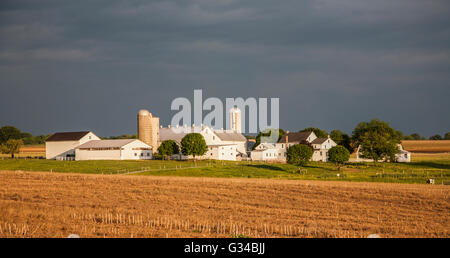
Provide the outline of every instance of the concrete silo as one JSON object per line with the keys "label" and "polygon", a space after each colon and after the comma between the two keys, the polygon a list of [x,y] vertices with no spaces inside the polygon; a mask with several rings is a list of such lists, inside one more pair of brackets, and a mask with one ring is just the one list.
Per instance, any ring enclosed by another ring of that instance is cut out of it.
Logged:
{"label": "concrete silo", "polygon": [[229,110],[230,122],[230,129],[238,133],[241,133],[241,110],[235,106],[235,107]]}
{"label": "concrete silo", "polygon": [[159,118],[157,117],[153,117],[151,113],[147,110],[143,109],[138,112],[137,118],[138,128],[138,139],[149,145],[153,147],[153,152],[157,151],[158,145],[157,147],[159,136]]}

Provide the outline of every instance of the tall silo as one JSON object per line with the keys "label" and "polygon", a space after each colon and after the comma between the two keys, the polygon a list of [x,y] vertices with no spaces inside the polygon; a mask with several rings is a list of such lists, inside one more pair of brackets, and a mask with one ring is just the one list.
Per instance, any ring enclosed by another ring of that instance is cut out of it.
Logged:
{"label": "tall silo", "polygon": [[151,113],[147,110],[143,109],[138,112],[137,118],[138,126],[138,139],[149,145],[153,147],[153,152],[156,152],[158,147],[159,133],[159,118],[157,117],[153,117]]}
{"label": "tall silo", "polygon": [[151,141],[152,121],[152,116],[150,112],[147,110],[143,109],[138,112],[137,118],[138,132],[138,139],[145,143],[149,145],[151,145]]}
{"label": "tall silo", "polygon": [[236,132],[241,133],[241,110],[235,106],[233,108],[229,110],[229,114],[230,118],[229,123],[230,121],[230,129]]}

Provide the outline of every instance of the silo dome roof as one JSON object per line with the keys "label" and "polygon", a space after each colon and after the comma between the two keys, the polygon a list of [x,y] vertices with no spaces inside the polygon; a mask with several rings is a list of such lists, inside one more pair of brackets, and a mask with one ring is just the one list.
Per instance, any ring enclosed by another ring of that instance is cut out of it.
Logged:
{"label": "silo dome roof", "polygon": [[150,112],[148,110],[142,109],[138,112],[139,117],[140,116],[152,116]]}
{"label": "silo dome roof", "polygon": [[234,112],[239,113],[242,111],[237,107],[236,106],[232,108],[228,111],[230,112]]}

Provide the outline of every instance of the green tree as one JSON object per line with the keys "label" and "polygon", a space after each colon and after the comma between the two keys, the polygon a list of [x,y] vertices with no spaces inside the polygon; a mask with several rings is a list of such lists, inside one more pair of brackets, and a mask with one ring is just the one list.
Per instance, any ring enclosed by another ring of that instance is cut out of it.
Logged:
{"label": "green tree", "polygon": [[442,136],[438,134],[432,136],[428,139],[433,140],[442,140]]}
{"label": "green tree", "polygon": [[450,132],[447,132],[444,137],[445,140],[450,140]]}
{"label": "green tree", "polygon": [[181,150],[183,154],[187,156],[191,154],[194,158],[194,161],[196,156],[200,156],[205,154],[207,150],[207,146],[203,136],[201,134],[197,133],[190,133],[186,135],[185,135],[181,141]]}
{"label": "green tree", "polygon": [[8,140],[0,146],[1,152],[7,154],[11,154],[11,158],[14,158],[14,154],[17,153],[19,153],[20,149],[23,145],[23,143],[22,139],[10,139]]}
{"label": "green tree", "polygon": [[22,138],[22,134],[20,130],[12,126],[4,126],[0,128],[0,144],[6,143],[9,139],[20,139]]}
{"label": "green tree", "polygon": [[[261,133],[260,131],[256,137],[256,141],[254,145],[253,144],[253,149],[255,149],[261,142],[261,137],[263,136],[267,137],[271,136],[271,134],[274,129],[267,129],[262,132]],[[285,131],[282,129],[280,128],[278,129],[279,133],[278,137],[277,142],[281,139],[281,137],[285,135]]]}
{"label": "green tree", "polygon": [[405,135],[403,138],[403,140],[414,140],[413,136],[409,135]]}
{"label": "green tree", "polygon": [[411,133],[411,137],[414,139],[412,140],[420,140],[424,138],[422,137],[417,133],[413,133],[412,135]]}
{"label": "green tree", "polygon": [[346,162],[348,161],[350,157],[350,153],[346,147],[339,145],[333,147],[328,151],[329,161],[336,163],[338,166],[338,170],[341,170],[341,166]]}
{"label": "green tree", "polygon": [[297,144],[292,146],[287,149],[287,155],[286,159],[289,164],[293,164],[299,166],[303,166],[307,164],[307,163],[311,158],[313,153],[312,148],[308,146],[303,144]]}
{"label": "green tree", "polygon": [[35,139],[35,144],[45,144],[46,139],[51,135],[39,135],[34,137]]}
{"label": "green tree", "polygon": [[334,130],[330,132],[330,137],[336,144],[344,146],[349,152],[353,152],[353,149],[351,145],[351,137],[345,133],[339,130]]}
{"label": "green tree", "polygon": [[311,131],[315,133],[315,135],[319,138],[326,138],[328,135],[326,131],[324,130],[322,130],[318,128],[309,127],[299,131],[300,132],[311,132]]}
{"label": "green tree", "polygon": [[179,149],[178,145],[175,141],[171,140],[166,140],[162,142],[158,149],[159,154],[163,156],[164,157],[169,157],[170,160],[170,156],[174,154],[178,154],[179,153]]}
{"label": "green tree", "polygon": [[390,127],[388,123],[377,119],[374,119],[369,122],[360,122],[354,130],[352,137],[354,146],[360,146],[360,153],[363,158],[373,159],[375,164],[378,160],[387,159],[394,161],[395,159],[395,154],[399,152],[397,144],[399,144],[402,134],[398,131]]}

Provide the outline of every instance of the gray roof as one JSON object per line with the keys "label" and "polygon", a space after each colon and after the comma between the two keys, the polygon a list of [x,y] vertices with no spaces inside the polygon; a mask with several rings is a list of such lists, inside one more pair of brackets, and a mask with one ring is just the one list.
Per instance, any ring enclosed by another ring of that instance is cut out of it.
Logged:
{"label": "gray roof", "polygon": [[[181,143],[182,138],[187,134],[192,132],[196,132],[200,133],[204,128],[201,126],[197,126],[193,127],[182,127],[160,128],[159,136],[161,142],[167,140],[173,140],[179,143]],[[242,134],[231,131],[220,131],[212,130],[222,141],[248,141]]]}
{"label": "gray roof", "polygon": [[224,131],[215,131],[216,135],[223,141],[247,141],[246,137],[241,134],[242,133]]}
{"label": "gray roof", "polygon": [[301,143],[305,143],[307,139],[313,132],[308,131],[306,132],[290,132],[285,134],[278,142],[279,143],[286,143],[286,138],[288,138],[288,142],[291,143],[297,143],[295,142]]}
{"label": "gray roof", "polygon": [[[176,143],[181,143],[182,138],[187,134],[191,132],[190,130],[192,130],[192,132],[195,132],[197,130],[193,130],[192,127],[188,127],[186,128],[182,127],[174,128],[160,128],[159,133],[159,140],[162,142],[166,140],[172,140],[178,142]],[[194,128],[197,129],[199,128]]]}
{"label": "gray roof", "polygon": [[118,148],[126,145],[132,142],[138,140],[136,139],[114,139],[110,140],[92,140],[81,145],[75,148]]}
{"label": "gray roof", "polygon": [[321,144],[327,141],[329,138],[318,138],[314,139],[311,143],[312,144]]}

